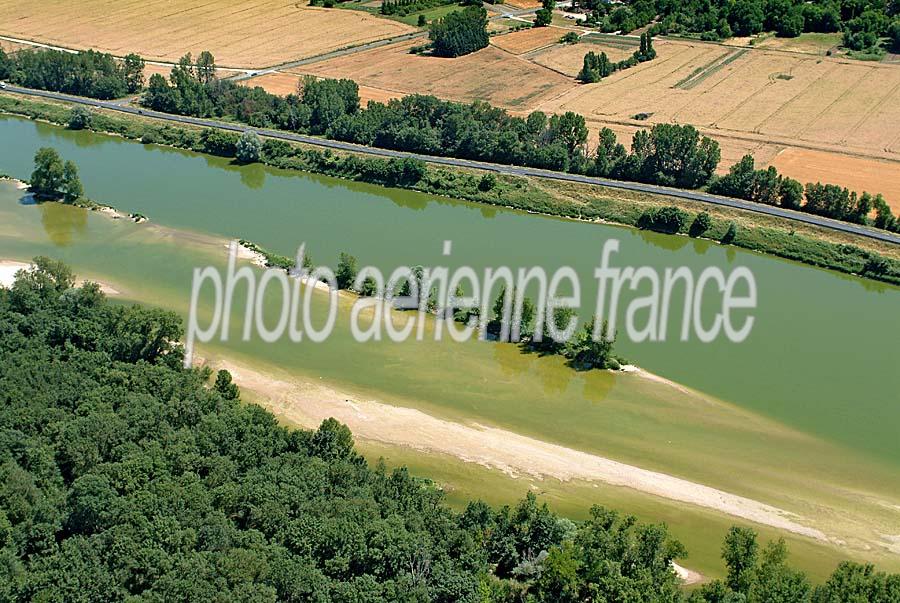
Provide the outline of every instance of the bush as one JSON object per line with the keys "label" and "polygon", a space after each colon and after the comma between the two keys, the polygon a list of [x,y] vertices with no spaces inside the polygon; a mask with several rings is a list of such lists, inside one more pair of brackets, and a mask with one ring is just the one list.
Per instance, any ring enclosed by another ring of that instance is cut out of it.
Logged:
{"label": "bush", "polygon": [[691,225],[689,231],[689,235],[692,237],[698,237],[703,235],[711,227],[712,221],[709,213],[705,211],[698,213]]}
{"label": "bush", "polygon": [[727,244],[731,244],[735,240],[737,233],[737,227],[734,222],[730,222],[727,230],[725,234],[722,238],[720,243]]}
{"label": "bush", "polygon": [[335,272],[336,282],[339,289],[352,290],[358,271],[358,263],[355,257],[341,251],[337,268]]}
{"label": "bush", "polygon": [[680,232],[683,228],[687,221],[688,217],[687,213],[677,207],[671,206],[656,208],[648,210],[642,213],[638,221],[639,228],[646,229],[672,234]]}
{"label": "bush", "polygon": [[497,179],[495,175],[489,173],[483,175],[479,181],[478,186],[478,190],[485,192],[492,190],[497,184]]}
{"label": "bush", "polygon": [[92,114],[85,106],[78,105],[72,109],[68,124],[68,128],[74,130],[80,130],[90,128],[92,120]]}
{"label": "bush", "polygon": [[235,155],[238,161],[242,163],[253,163],[259,161],[262,148],[262,143],[258,135],[254,132],[250,131],[246,131],[242,135],[236,146]]}

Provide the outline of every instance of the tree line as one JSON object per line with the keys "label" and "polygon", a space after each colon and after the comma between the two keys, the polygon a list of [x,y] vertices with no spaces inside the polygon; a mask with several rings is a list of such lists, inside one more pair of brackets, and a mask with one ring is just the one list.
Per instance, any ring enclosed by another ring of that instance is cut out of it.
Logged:
{"label": "tree line", "polygon": [[624,3],[610,3],[603,0],[576,0],[575,4],[589,15],[587,23],[607,32],[628,32],[648,26],[651,34],[674,34],[694,36],[709,40],[720,40],[735,36],[749,36],[771,30],[781,37],[794,37],[806,32],[843,32],[844,46],[856,50],[878,48],[882,36],[888,36],[890,44],[895,44],[900,26],[900,5],[894,0],[688,0],[681,2],[666,0],[637,0]]}
{"label": "tree line", "polygon": [[[411,95],[383,103],[373,102],[361,109],[357,84],[351,80],[322,80],[306,77],[295,94],[280,96],[217,78],[214,56],[205,50],[194,60],[188,53],[172,70],[169,80],[157,73],[152,76],[140,103],[158,111],[193,116],[231,119],[253,126],[323,135],[333,139],[389,149],[538,168],[693,189],[708,186],[719,194],[788,207],[895,231],[900,224],[881,195],[856,194],[834,185],[800,184],[769,169],[758,174],[747,157],[731,168],[729,175],[717,180],[713,176],[720,160],[719,144],[688,125],[660,124],[635,132],[630,152],[618,141],[610,129],[601,130],[596,150],[587,149],[588,130],[583,116],[571,112],[549,116],[539,111],[520,118],[484,102],[462,104],[425,95]],[[235,157],[238,139],[224,132],[205,133],[204,151]],[[91,115],[82,110],[68,122],[72,128],[86,127]],[[642,46],[644,57],[655,53],[649,33]],[[366,175],[365,169],[360,173],[378,183],[391,182],[392,176]],[[331,173],[332,167],[316,156],[315,163]],[[381,165],[361,163],[350,166],[355,171],[368,164],[382,171]],[[874,220],[861,210],[868,204],[875,215]],[[253,154],[244,156],[252,161],[260,155],[261,144]],[[229,141],[219,148],[216,141]]]}
{"label": "tree line", "polygon": [[584,56],[582,68],[577,76],[578,80],[584,83],[596,83],[615,72],[630,68],[642,63],[656,58],[656,51],[652,45],[652,36],[648,33],[641,33],[640,38],[640,47],[631,57],[614,63],[610,61],[605,52],[597,53],[590,51]]}
{"label": "tree line", "polygon": [[108,302],[96,283],[75,287],[72,270],[49,258],[36,258],[34,271],[20,273],[10,289],[0,288],[0,523],[0,599],[7,601],[232,601],[333,601],[536,602],[573,603],[588,600],[628,600],[654,602],[784,601],[819,603],[855,600],[884,603],[898,600],[900,576],[877,572],[871,565],[843,562],[824,584],[813,587],[803,573],[790,567],[782,540],[762,547],[752,529],[731,528],[722,546],[727,578],[710,582],[688,596],[682,592],[669,562],[687,554],[663,524],[645,524],[619,512],[595,506],[586,520],[576,523],[555,514],[531,492],[516,505],[496,508],[475,500],[460,513],[447,506],[443,490],[432,481],[361,458],[348,427],[328,418],[315,431],[285,429],[271,413],[244,401],[229,372],[182,368],[181,322],[175,313]]}
{"label": "tree line", "polygon": [[7,80],[20,86],[106,100],[118,98],[140,91],[143,86],[144,61],[138,54],[128,54],[120,64],[112,55],[91,50],[75,53],[46,49],[24,49],[9,55],[0,48],[0,80]]}
{"label": "tree line", "polygon": [[[772,166],[762,170],[755,169],[753,156],[745,155],[738,163],[732,166],[727,174],[713,181],[709,188],[712,193],[803,211],[842,221],[871,226],[889,231],[900,232],[900,220],[892,214],[891,209],[881,194],[873,195],[865,191],[860,195],[844,187],[830,184],[808,183],[804,186],[798,181],[782,175]],[[870,217],[874,210],[875,217]]]}

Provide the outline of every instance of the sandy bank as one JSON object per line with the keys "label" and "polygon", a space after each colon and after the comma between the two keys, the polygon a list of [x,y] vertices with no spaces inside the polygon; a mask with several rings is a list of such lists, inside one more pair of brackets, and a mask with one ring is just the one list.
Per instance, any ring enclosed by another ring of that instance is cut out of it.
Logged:
{"label": "sandy bank", "polygon": [[563,481],[575,480],[592,481],[631,488],[642,492],[724,513],[728,515],[823,541],[830,540],[821,531],[803,524],[801,517],[770,505],[682,479],[525,436],[507,430],[476,424],[464,424],[437,418],[415,409],[388,405],[372,400],[359,400],[317,383],[278,379],[229,361],[216,364],[230,371],[239,385],[260,395],[269,409],[286,421],[313,428],[326,418],[333,417],[348,425],[358,438],[435,453],[451,455],[462,460],[502,471],[511,476],[549,477]]}

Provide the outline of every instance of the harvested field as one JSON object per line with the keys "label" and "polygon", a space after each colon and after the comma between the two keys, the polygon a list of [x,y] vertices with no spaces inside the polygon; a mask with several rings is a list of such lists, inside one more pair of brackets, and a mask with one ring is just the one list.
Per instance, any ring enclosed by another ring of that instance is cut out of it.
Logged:
{"label": "harvested field", "polygon": [[542,5],[540,1],[536,0],[507,0],[502,4],[515,8],[521,9],[525,9],[540,8]]}
{"label": "harvested field", "polygon": [[149,59],[173,62],[186,53],[210,50],[222,66],[260,68],[393,36],[415,30],[405,24],[372,16],[360,11],[326,10],[284,0],[213,0],[207,3],[183,4],[165,0],[150,0],[140,3],[105,0],[83,0],[75,4],[69,0],[0,0],[0,34],[72,48],[91,48],[119,55],[136,52]]}
{"label": "harvested field", "polygon": [[771,163],[780,171],[787,173],[804,182],[826,182],[840,185],[859,192],[866,190],[873,193],[882,193],[885,199],[895,212],[900,212],[900,168],[895,164],[881,161],[858,158],[824,152],[790,148],[777,155]]}
{"label": "harvested field", "polygon": [[[580,86],[537,107],[548,112],[575,111],[585,115],[592,129],[609,126],[629,140],[634,128],[669,122],[692,124],[721,143],[723,169],[750,151],[762,167],[787,147],[798,153],[822,153],[866,161],[900,175],[900,67],[794,53],[660,39],[655,43],[659,58],[614,75],[600,83]],[[531,57],[534,61],[570,74],[575,72],[581,43],[576,51],[563,49],[540,52]],[[829,181],[830,167],[802,167],[802,162],[780,158],[777,167],[796,179]],[[854,189],[887,193],[892,185],[874,169],[861,169],[852,181]],[[858,169],[850,167],[834,171],[834,179],[847,177]],[[648,113],[649,119],[639,122],[632,118],[639,113]]]}
{"label": "harvested field", "polygon": [[565,33],[556,28],[544,27],[538,27],[502,35],[495,36],[491,38],[491,45],[511,53],[518,55],[551,45],[556,44]]}
{"label": "harvested field", "polygon": [[297,92],[301,77],[293,74],[276,72],[278,73],[270,73],[247,80],[241,81],[241,85],[249,86],[253,87],[257,86],[261,87],[270,93],[284,96],[290,94]]}
{"label": "harvested field", "polygon": [[599,43],[580,43],[572,45],[559,45],[537,52],[529,57],[533,62],[564,74],[570,77],[576,77],[583,65],[584,56],[589,52],[601,53],[605,52],[611,61],[616,62],[630,57],[635,49],[617,45],[615,46]]}
{"label": "harvested field", "polygon": [[528,110],[577,86],[576,82],[555,72],[493,47],[489,47],[472,54],[453,59],[414,55],[407,51],[418,41],[410,41],[381,47],[316,63],[288,71],[299,74],[308,73],[323,77],[352,78],[361,85],[377,89],[390,94],[403,95],[415,93],[432,94],[443,98],[465,102],[482,100],[514,110]]}
{"label": "harvested field", "polygon": [[[285,95],[296,93],[303,76],[291,73],[277,72],[242,81],[240,85],[253,86],[259,86],[272,94]],[[402,94],[364,86],[359,86],[360,105],[365,107],[369,101],[375,101],[385,103],[389,100],[403,96]]]}

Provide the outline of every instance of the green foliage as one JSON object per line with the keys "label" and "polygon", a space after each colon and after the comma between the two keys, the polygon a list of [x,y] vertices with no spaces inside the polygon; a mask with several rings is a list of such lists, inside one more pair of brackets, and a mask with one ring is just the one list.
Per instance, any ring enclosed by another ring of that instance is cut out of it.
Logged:
{"label": "green foliage", "polygon": [[36,196],[46,198],[55,198],[62,189],[65,181],[64,176],[64,166],[61,158],[55,149],[48,147],[41,147],[34,156],[34,169],[30,178],[30,187]]}
{"label": "green foliage", "polygon": [[487,31],[487,13],[484,8],[477,6],[469,6],[460,11],[452,12],[432,23],[429,32],[429,38],[432,43],[433,52],[436,56],[449,57],[456,57],[472,53],[488,46],[489,38]]}
{"label": "green foliage", "polygon": [[340,289],[352,289],[358,272],[358,263],[355,257],[341,251],[335,275],[337,284]]}
{"label": "green foliage", "polygon": [[259,161],[262,148],[262,142],[257,134],[252,131],[245,131],[241,136],[236,145],[235,154],[236,159],[242,163],[253,163]]}
{"label": "green foliage", "polygon": [[[457,0],[385,0],[381,5],[379,10],[382,15],[391,15],[406,16],[418,12],[446,5],[454,4]],[[425,19],[425,15],[420,15],[418,20],[422,21]],[[420,26],[425,25],[422,22]]]}
{"label": "green foliage", "polygon": [[73,203],[79,200],[83,194],[83,188],[78,175],[77,166],[71,161],[66,161],[63,170],[63,183],[62,190],[63,200],[68,203]]}
{"label": "green foliage", "polygon": [[[497,177],[497,187],[487,192],[479,189],[480,176],[471,173],[425,165],[418,161],[422,176],[417,182],[395,182],[390,186],[401,186],[425,192],[556,216],[607,221],[636,226],[642,213],[631,200],[603,194],[591,195],[578,201],[558,197],[519,178],[510,176]],[[737,237],[723,241],[744,248],[846,273],[861,274],[867,262],[883,256],[854,247],[796,234],[790,229],[748,224]],[[351,154],[339,155],[278,140],[267,139],[263,145],[263,161],[276,167],[325,174],[359,181],[388,184],[388,176],[412,172],[381,158]],[[91,129],[145,142],[152,142],[195,151],[204,152],[198,129],[149,122],[125,117],[96,114]],[[622,167],[629,154],[612,131],[602,129],[597,155],[580,169],[590,174],[625,178],[629,172]],[[71,111],[63,106],[9,96],[0,95],[0,110],[62,125],[67,124]],[[505,127],[522,131],[527,140],[536,137],[546,140],[548,119],[544,113],[534,112],[524,119],[516,118]],[[900,226],[882,197],[878,195],[871,200],[876,213],[875,226],[897,231]],[[900,262],[884,259],[891,268],[882,274],[864,273],[868,277],[900,285]],[[708,234],[709,238],[722,239],[728,227],[727,221],[715,221]],[[293,265],[293,259],[284,258],[287,268]],[[640,163],[632,159],[626,167],[631,168]],[[798,183],[798,198],[802,197],[803,187]]]}
{"label": "green foliage", "polygon": [[638,224],[640,228],[653,230],[670,234],[679,233],[684,227],[688,219],[687,213],[677,207],[671,206],[664,206],[666,207],[655,208],[647,210],[641,215]]}
{"label": "green foliage", "polygon": [[92,114],[89,109],[81,105],[77,105],[72,108],[71,115],[68,122],[68,128],[74,130],[81,130],[86,128],[90,128],[92,118]]}
{"label": "green foliage", "polygon": [[542,8],[535,11],[535,18],[533,22],[533,27],[544,27],[549,25],[552,21],[552,9]]}
{"label": "green foliage", "polygon": [[565,34],[560,38],[559,43],[566,44],[576,44],[580,41],[580,37],[578,33],[574,31],[570,31]]}
{"label": "green foliage", "polygon": [[703,211],[697,214],[689,229],[689,235],[692,237],[699,237],[706,233],[712,225],[712,221],[709,212]]}
{"label": "green foliage", "polygon": [[101,99],[112,99],[121,97],[138,89],[143,76],[143,61],[136,55],[122,64],[118,63],[111,55],[89,50],[78,53],[72,53],[49,49],[24,49],[10,56],[0,57],[0,72],[7,72],[6,77],[13,83],[27,87]]}

